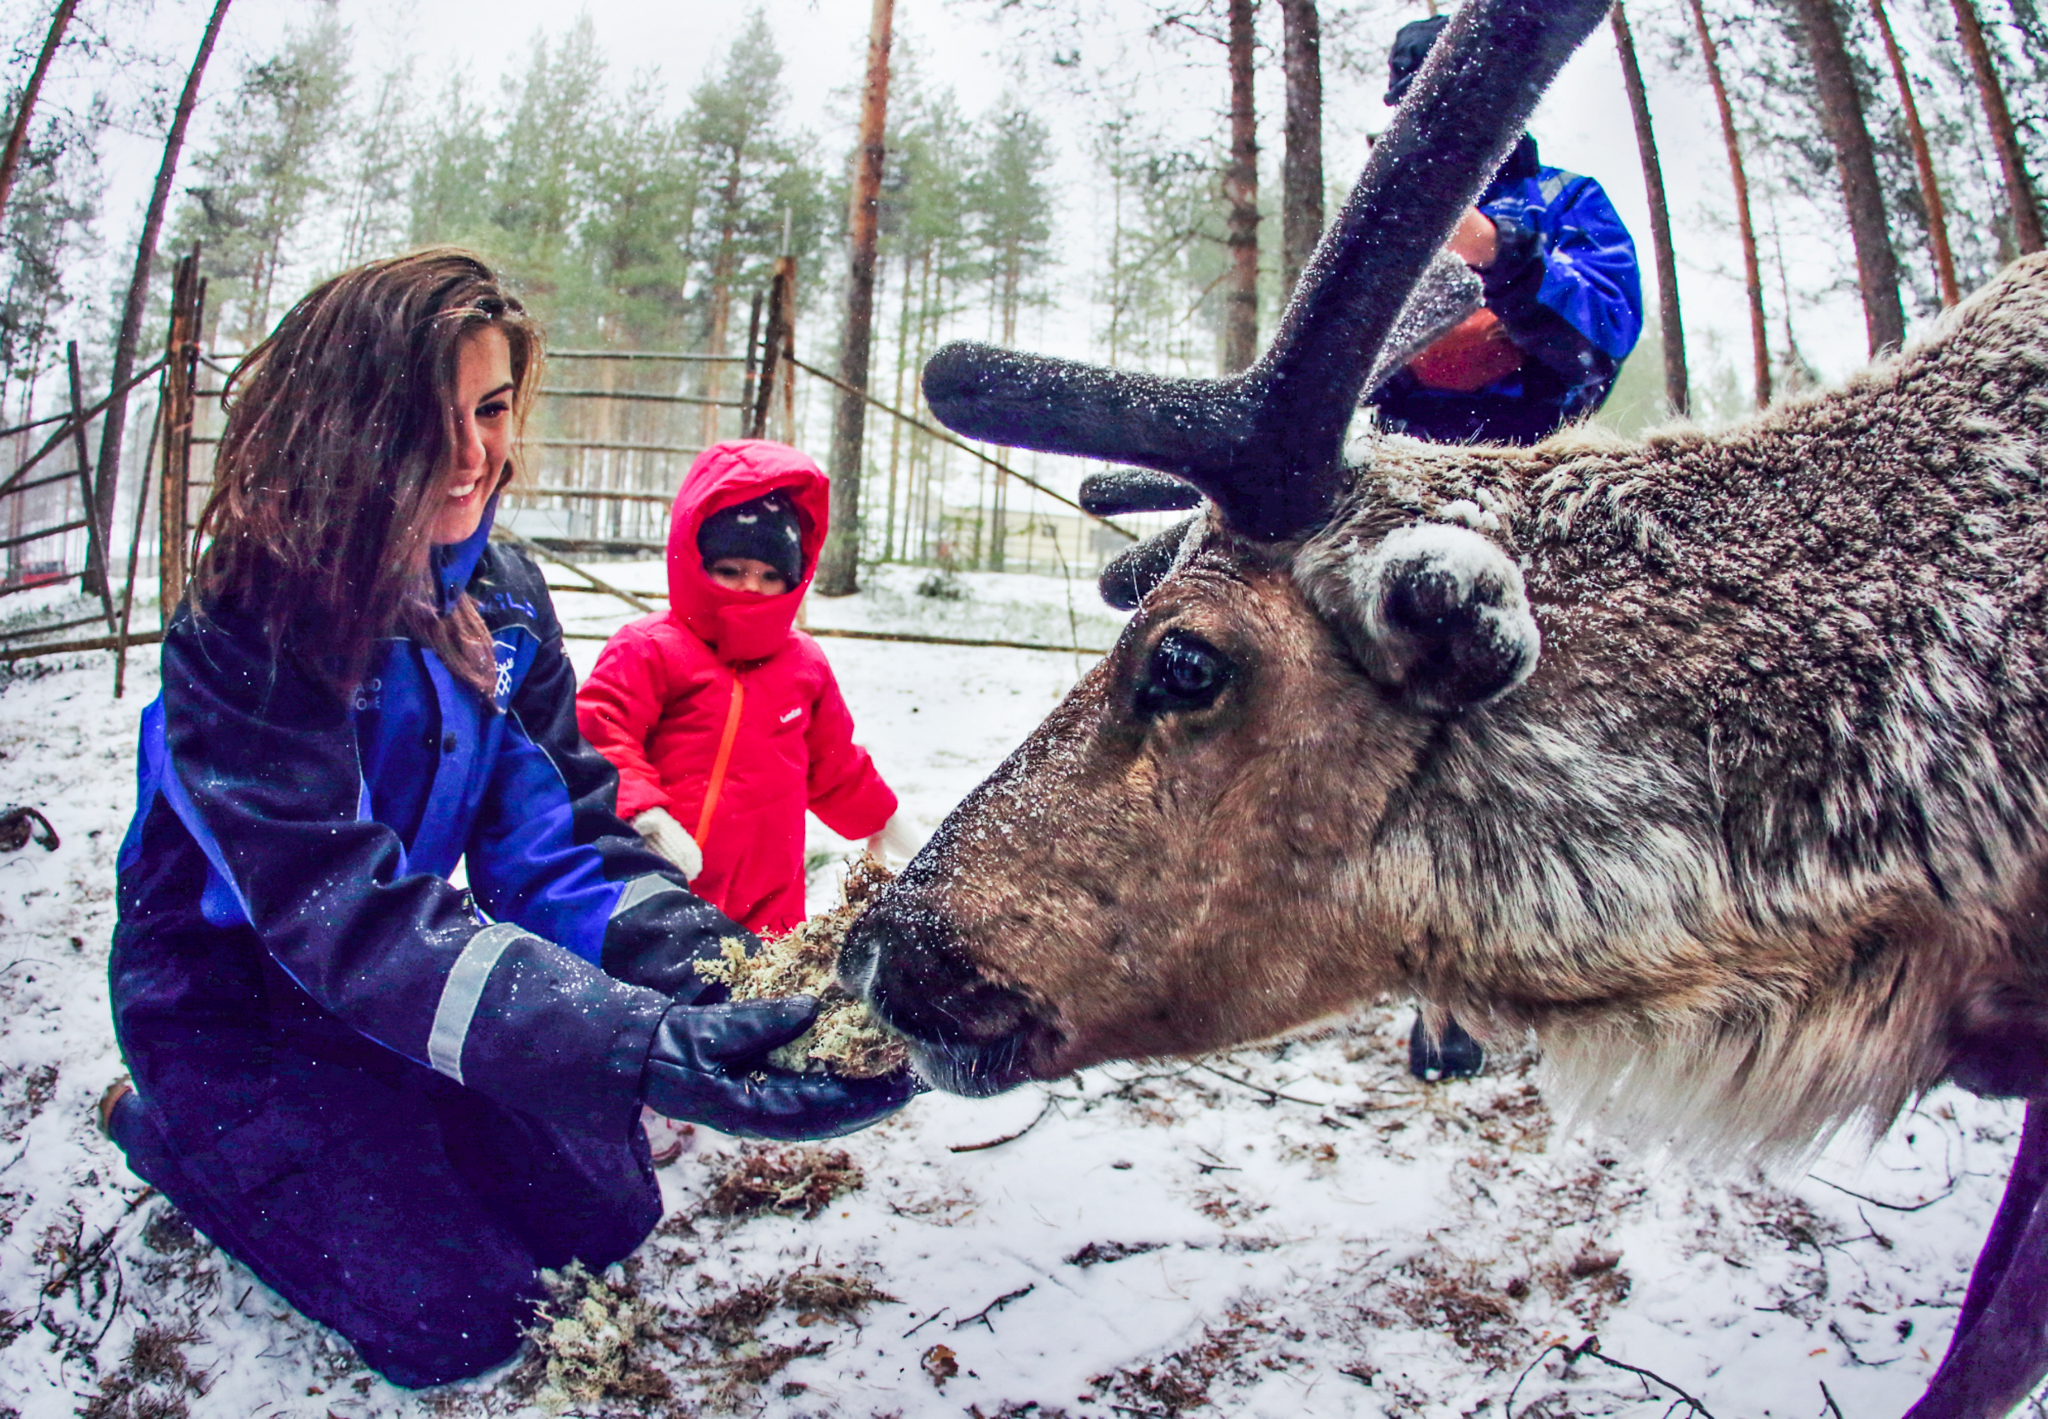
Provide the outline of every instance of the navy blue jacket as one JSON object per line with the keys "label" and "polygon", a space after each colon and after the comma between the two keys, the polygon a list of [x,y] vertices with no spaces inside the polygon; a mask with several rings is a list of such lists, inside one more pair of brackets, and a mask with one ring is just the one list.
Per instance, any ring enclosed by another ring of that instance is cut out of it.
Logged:
{"label": "navy blue jacket", "polygon": [[1640,274],[1633,241],[1601,187],[1595,180],[1541,165],[1534,140],[1524,135],[1476,205],[1497,226],[1497,258],[1482,274],[1486,304],[1526,356],[1521,368],[1470,393],[1426,388],[1407,368],[1395,373],[1370,398],[1385,428],[1434,442],[1478,441],[1529,444],[1599,407],[1641,333],[1643,314]]}
{"label": "navy blue jacket", "polygon": [[[163,643],[163,694],[144,714],[136,815],[121,849],[110,987],[118,1037],[137,1084],[181,1149],[209,1151],[235,1130],[260,1139],[273,1049],[353,1062],[381,1074],[423,1067],[560,1127],[607,1132],[631,1119],[653,1031],[675,996],[692,1001],[707,989],[690,965],[742,930],[687,891],[680,876],[613,815],[616,772],[578,736],[573,679],[541,573],[521,553],[487,541],[489,518],[470,542],[437,551],[436,572],[443,605],[466,584],[493,638],[498,678],[490,701],[452,677],[433,651],[407,638],[389,640],[348,704],[288,655],[274,655],[256,618],[229,606],[176,614]],[[459,859],[467,862],[468,894],[447,881]]]}

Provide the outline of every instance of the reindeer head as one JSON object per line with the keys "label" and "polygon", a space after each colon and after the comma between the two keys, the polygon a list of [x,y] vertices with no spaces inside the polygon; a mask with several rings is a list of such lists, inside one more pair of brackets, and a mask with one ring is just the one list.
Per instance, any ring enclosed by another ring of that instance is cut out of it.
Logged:
{"label": "reindeer head", "polygon": [[[1235,378],[1180,380],[1102,369],[977,345],[950,345],[927,364],[923,386],[935,413],[960,432],[1005,444],[1100,457],[1150,470],[1092,479],[1083,496],[1098,512],[1210,505],[1206,513],[1120,557],[1103,575],[1104,595],[1138,611],[1115,648],[1032,737],[964,802],[849,938],[841,971],[920,1051],[920,1069],[944,1088],[983,1094],[1108,1058],[1190,1052],[1265,1035],[1345,1007],[1400,978],[1412,923],[1399,918],[1396,884],[1358,880],[1355,862],[1415,759],[1451,719],[1506,695],[1535,669],[1541,643],[1512,551],[1476,502],[1464,522],[1415,525],[1396,508],[1345,517],[1343,543],[1364,553],[1314,552],[1351,480],[1342,445],[1360,394],[1478,304],[1477,280],[1441,247],[1524,128],[1541,93],[1607,8],[1607,0],[1473,0],[1438,43],[1307,270],[1266,357]],[[1265,932],[1315,943],[1315,950],[1261,951]]]}

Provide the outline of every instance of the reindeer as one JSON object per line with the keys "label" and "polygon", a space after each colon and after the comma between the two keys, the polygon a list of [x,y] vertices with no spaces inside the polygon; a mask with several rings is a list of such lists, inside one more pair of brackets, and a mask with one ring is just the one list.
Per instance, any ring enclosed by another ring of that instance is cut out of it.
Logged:
{"label": "reindeer", "polygon": [[1909,1099],[1947,1078],[1985,1094],[2033,1099],[2017,1164],[1946,1357],[1914,1419],[2006,1414],[2048,1369],[2048,751],[2048,259],[2019,261],[1921,341],[1826,394],[1788,402],[1717,435],[1679,426],[1638,443],[1571,431],[1534,448],[1433,447],[1389,436],[1342,456],[1360,389],[1450,310],[1430,262],[1607,0],[1474,0],[1441,40],[1315,258],[1267,356],[1234,379],[1170,380],[966,345],[940,351],[923,376],[931,407],[965,435],[1154,469],[1090,482],[1097,508],[1208,505],[1198,516],[1110,567],[1104,592],[1137,610],[1114,650],[951,817],[848,936],[841,976],[911,1042],[919,1071],[942,1088],[978,1096],[1115,1058],[1187,1055],[1271,1037],[1401,991],[1489,1036],[1535,1034],[1557,1098],[1638,1121],[1697,1153],[1800,1155],[1851,1123],[1881,1132]]}

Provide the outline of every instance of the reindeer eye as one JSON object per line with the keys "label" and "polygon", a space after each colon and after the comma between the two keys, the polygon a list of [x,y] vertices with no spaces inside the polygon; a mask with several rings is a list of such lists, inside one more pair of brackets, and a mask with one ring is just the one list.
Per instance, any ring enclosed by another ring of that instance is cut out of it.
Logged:
{"label": "reindeer eye", "polygon": [[1139,713],[1148,716],[1168,712],[1199,710],[1211,704],[1230,681],[1233,671],[1231,662],[1213,647],[1191,634],[1175,631],[1165,636],[1152,650],[1137,691],[1136,704]]}

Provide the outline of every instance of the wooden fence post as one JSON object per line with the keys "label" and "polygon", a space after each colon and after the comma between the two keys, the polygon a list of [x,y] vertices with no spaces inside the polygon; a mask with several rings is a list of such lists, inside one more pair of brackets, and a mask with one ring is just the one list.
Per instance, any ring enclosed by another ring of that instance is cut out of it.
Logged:
{"label": "wooden fence post", "polygon": [[751,432],[760,364],[760,345],[763,292],[757,289],[751,300],[750,318],[743,375],[741,429],[742,437],[759,437]]}
{"label": "wooden fence post", "polygon": [[797,258],[791,254],[778,258],[775,271],[782,277],[779,289],[779,308],[782,343],[777,436],[782,443],[794,444],[795,358],[794,332],[797,309]]}
{"label": "wooden fence post", "polygon": [[178,262],[175,274],[164,386],[163,457],[159,506],[159,595],[161,624],[167,628],[187,582],[188,503],[200,316],[204,287],[199,275],[197,250]]}
{"label": "wooden fence post", "polygon": [[771,410],[779,415],[774,437],[788,444],[794,439],[794,337],[796,257],[787,255],[776,258],[767,302],[768,310],[767,328],[761,343],[761,367],[748,416],[747,437],[768,438]]}
{"label": "wooden fence post", "polygon": [[77,342],[71,340],[67,345],[67,362],[70,385],[71,421],[77,469],[87,534],[87,567],[84,579],[87,591],[98,593],[110,632],[115,629],[115,616],[111,594],[111,573],[106,548],[106,528],[99,519],[94,491],[93,468],[88,449],[85,430],[87,419],[82,393],[82,384]]}

